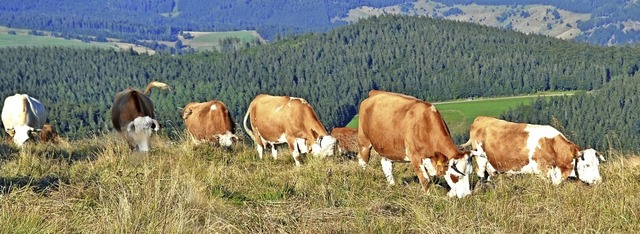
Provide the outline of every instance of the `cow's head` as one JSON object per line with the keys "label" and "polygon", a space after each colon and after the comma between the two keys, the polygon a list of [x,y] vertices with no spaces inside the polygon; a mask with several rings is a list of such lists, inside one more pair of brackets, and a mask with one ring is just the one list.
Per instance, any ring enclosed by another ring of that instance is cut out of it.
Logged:
{"label": "cow's head", "polygon": [[234,134],[229,131],[227,131],[223,134],[219,134],[215,136],[220,146],[226,147],[230,147],[238,141],[238,137]]}
{"label": "cow's head", "polygon": [[150,116],[138,117],[131,122],[127,126],[127,136],[130,147],[137,151],[145,152],[149,151],[149,145],[150,137],[153,131],[158,131],[160,128],[158,121],[149,117]]}
{"label": "cow's head", "polygon": [[425,158],[422,163],[427,172],[429,176],[440,176],[445,174],[448,163],[448,159],[445,155],[440,153],[436,153],[433,157],[429,158]]}
{"label": "cow's head", "polygon": [[448,168],[445,174],[445,179],[451,190],[446,194],[450,197],[455,197],[461,198],[471,194],[470,184],[469,180],[469,176],[472,172],[473,169],[472,164],[472,157],[470,151],[465,151],[460,154],[458,159],[454,158],[450,159],[448,164]]}
{"label": "cow's head", "polygon": [[314,156],[322,156],[320,157],[332,156],[336,154],[337,148],[337,139],[332,136],[328,135],[324,135],[326,136],[318,136],[316,141],[311,147],[311,151]]}
{"label": "cow's head", "polygon": [[605,161],[604,157],[595,150],[593,149],[587,149],[579,152],[579,157],[574,158],[574,169],[569,177],[575,177],[584,182],[591,185],[599,183],[601,181],[601,177],[599,171],[599,165],[600,161]]}
{"label": "cow's head", "polygon": [[42,129],[35,129],[26,125],[20,125],[8,130],[9,131],[13,132],[13,139],[14,143],[18,146],[21,146],[30,139],[32,139],[37,135],[38,135],[41,130]]}

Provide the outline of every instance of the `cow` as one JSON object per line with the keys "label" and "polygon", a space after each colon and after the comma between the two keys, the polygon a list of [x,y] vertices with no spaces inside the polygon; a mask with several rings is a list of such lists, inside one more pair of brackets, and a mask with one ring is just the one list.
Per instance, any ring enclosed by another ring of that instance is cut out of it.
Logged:
{"label": "cow", "polygon": [[[255,143],[260,158],[262,159],[263,151],[268,143],[271,147],[273,159],[277,159],[277,151],[274,145],[278,144],[287,143],[290,151],[295,162],[296,166],[300,166],[299,156],[310,151],[315,156],[331,156],[335,154],[337,144],[336,139],[328,134],[323,125],[318,119],[315,112],[309,103],[305,100],[301,98],[285,96],[273,96],[265,94],[260,94],[255,97],[250,104],[243,120],[243,126],[245,130]],[[250,117],[251,129],[247,128],[247,121]]]}
{"label": "cow", "polygon": [[471,151],[460,151],[452,140],[447,126],[439,112],[432,104],[407,95],[377,90],[371,90],[367,98],[360,103],[359,114],[358,141],[359,150],[358,155],[359,164],[365,169],[368,164],[372,147],[381,157],[381,164],[383,172],[389,184],[394,185],[395,183],[392,172],[392,162],[410,162],[418,177],[424,191],[428,193],[430,176],[444,176],[447,183],[452,189],[446,195],[461,198],[471,194],[469,179],[469,175],[472,171],[471,162]]}
{"label": "cow", "polygon": [[150,83],[145,90],[144,93],[136,89],[130,87],[116,94],[114,98],[114,102],[111,109],[111,118],[114,128],[119,132],[123,134],[132,150],[143,152],[148,152],[150,137],[153,131],[157,131],[161,128],[155,117],[153,103],[147,96],[152,87],[157,87],[163,89],[170,89],[170,87],[164,83],[155,81]]}
{"label": "cow", "polygon": [[222,146],[227,147],[232,146],[233,142],[237,142],[238,138],[235,134],[236,123],[233,117],[224,103],[216,100],[212,100],[210,101],[201,103],[195,102],[188,103],[182,110],[182,118],[184,119],[187,130],[192,140],[197,144],[201,142],[215,142]]}
{"label": "cow", "polygon": [[42,130],[39,135],[40,137],[40,142],[48,142],[57,143],[60,141],[59,136],[57,133],[50,124],[44,124],[42,128]]}
{"label": "cow", "polygon": [[37,134],[42,128],[46,120],[46,111],[44,105],[38,100],[26,94],[17,94],[8,97],[4,100],[4,104],[1,116],[5,131],[12,137],[14,142],[17,146],[21,146],[30,139],[34,139]]}
{"label": "cow", "polygon": [[510,174],[535,174],[545,176],[551,180],[552,184],[557,185],[569,177],[575,177],[589,184],[595,184],[601,181],[599,170],[599,160],[604,161],[604,157],[593,149],[582,150],[556,129],[547,125],[538,125],[522,123],[516,123],[485,116],[477,116],[471,126],[469,141],[460,146],[465,147],[472,145],[473,152],[477,154],[476,161],[478,165],[477,176],[486,181],[499,172]]}
{"label": "cow", "polygon": [[358,154],[358,129],[354,128],[340,127],[336,127],[331,130],[331,136],[337,139],[338,145],[338,153],[341,155],[350,156],[352,157]]}

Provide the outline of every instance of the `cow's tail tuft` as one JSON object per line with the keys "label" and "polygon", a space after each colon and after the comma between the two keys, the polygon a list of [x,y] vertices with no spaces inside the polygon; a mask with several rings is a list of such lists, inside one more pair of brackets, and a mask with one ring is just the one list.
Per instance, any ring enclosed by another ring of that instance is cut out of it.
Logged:
{"label": "cow's tail tuft", "polygon": [[243,120],[243,125],[244,129],[247,133],[251,139],[255,141],[255,136],[251,130],[247,127],[247,121],[249,117],[250,113],[250,108],[249,108],[246,113]]}
{"label": "cow's tail tuft", "polygon": [[145,95],[148,95],[150,92],[151,88],[155,87],[163,89],[167,89],[170,91],[171,91],[171,87],[165,83],[156,81],[153,81],[149,83],[144,92]]}

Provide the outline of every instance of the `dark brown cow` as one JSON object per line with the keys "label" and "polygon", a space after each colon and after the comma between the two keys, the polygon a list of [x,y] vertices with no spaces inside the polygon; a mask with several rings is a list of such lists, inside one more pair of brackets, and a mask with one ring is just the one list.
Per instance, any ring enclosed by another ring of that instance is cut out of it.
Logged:
{"label": "dark brown cow", "polygon": [[156,87],[164,89],[171,89],[168,85],[163,83],[154,81],[147,86],[144,93],[136,89],[130,88],[116,94],[114,100],[111,110],[111,119],[114,126],[117,131],[122,133],[126,138],[131,148],[137,151],[145,152],[149,151],[149,142],[152,131],[158,131],[160,127],[158,121],[154,119],[154,108],[151,100],[146,96],[150,91],[152,87]]}
{"label": "dark brown cow", "polygon": [[[299,155],[302,153],[307,153],[310,145],[312,154],[319,156],[330,156],[335,154],[336,140],[327,133],[324,127],[317,117],[312,107],[305,99],[285,96],[274,96],[262,94],[256,96],[250,104],[243,121],[245,130],[254,141],[260,158],[262,158],[263,151],[267,144],[270,144],[272,148],[272,156],[277,159],[277,152],[274,146],[276,144],[287,143],[297,166],[300,166]],[[247,126],[247,119],[250,118],[252,131]]]}
{"label": "dark brown cow", "polygon": [[338,153],[342,155],[349,156],[351,157],[357,155],[358,151],[358,128],[336,127],[332,129],[331,134],[338,142]]}
{"label": "dark brown cow", "polygon": [[422,185],[425,192],[428,192],[429,184],[429,176],[444,175],[447,182],[451,188],[447,196],[463,197],[470,194],[470,188],[468,175],[471,171],[470,151],[463,152],[458,149],[451,139],[447,126],[436,108],[429,103],[410,96],[377,90],[371,90],[368,97],[361,103],[359,111],[359,123],[358,142],[360,150],[358,155],[361,167],[365,168],[369,161],[371,147],[381,155],[382,168],[386,178],[391,185],[395,184],[392,172],[392,162],[410,162]]}
{"label": "dark brown cow", "polygon": [[238,139],[235,133],[236,124],[234,119],[228,110],[227,106],[223,102],[215,100],[201,103],[191,102],[184,107],[182,113],[182,118],[184,119],[186,127],[193,141],[197,143],[203,142],[214,142],[226,147],[231,146]]}
{"label": "dark brown cow", "polygon": [[601,180],[598,167],[599,163],[598,159],[604,160],[594,149],[588,149],[583,151],[556,129],[547,125],[538,125],[510,122],[486,116],[477,116],[470,128],[470,140],[461,146],[465,147],[471,145],[478,154],[476,159],[478,166],[477,175],[482,178],[489,179],[488,175],[493,175],[497,172],[512,174],[528,173],[542,175],[550,178],[553,184],[558,185],[566,178],[573,176],[589,184],[595,184]]}
{"label": "dark brown cow", "polygon": [[57,133],[50,124],[44,124],[40,133],[40,141],[43,142],[47,142],[58,143],[59,141],[59,137]]}

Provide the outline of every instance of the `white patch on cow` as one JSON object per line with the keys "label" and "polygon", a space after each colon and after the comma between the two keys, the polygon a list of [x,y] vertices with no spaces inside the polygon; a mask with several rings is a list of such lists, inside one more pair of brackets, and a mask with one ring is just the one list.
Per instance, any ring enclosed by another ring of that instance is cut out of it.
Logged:
{"label": "white patch on cow", "polygon": [[32,138],[32,133],[35,129],[31,127],[25,125],[21,125],[19,126],[15,126],[14,129],[14,133],[13,140],[16,145],[20,147],[27,141],[31,138]]}
{"label": "white patch on cow", "polygon": [[236,140],[237,142],[238,137],[234,134],[229,131],[227,131],[223,134],[220,134],[216,136],[218,139],[219,144],[224,147],[230,147]]}
{"label": "white patch on cow", "polygon": [[307,103],[305,99],[294,97],[290,97],[290,101],[297,100],[301,100],[299,101],[303,104],[306,104]]}
{"label": "white patch on cow", "polygon": [[309,152],[309,150],[307,144],[307,140],[303,138],[297,138],[295,139],[296,151],[297,149],[300,153],[305,154]]}
{"label": "white patch on cow", "polygon": [[558,130],[550,126],[546,125],[534,125],[528,124],[524,130],[529,135],[527,139],[526,146],[529,151],[528,156],[529,164],[525,165],[521,170],[516,172],[512,171],[508,171],[507,174],[524,174],[528,173],[537,174],[541,174],[537,162],[533,160],[533,156],[536,150],[540,148],[539,142],[543,138],[547,138],[551,139],[559,135],[564,137]]}
{"label": "white patch on cow", "polygon": [[437,112],[437,111],[436,107],[432,105],[430,108],[431,111],[433,112]]}
{"label": "white patch on cow", "polygon": [[[575,170],[572,170],[570,177],[576,177],[580,180],[586,183],[591,185],[599,183],[601,181],[601,177],[599,171],[599,160],[603,160],[604,158],[599,159],[595,150],[593,149],[588,149],[581,152],[582,156],[577,158],[577,165],[575,165],[575,161],[572,162],[572,164],[575,168]],[[579,173],[576,175],[576,171]]]}
{"label": "white patch on cow", "polygon": [[393,176],[392,172],[393,166],[393,162],[390,160],[384,157],[382,157],[381,162],[381,166],[386,179],[390,185],[395,185],[394,177]]}
{"label": "white patch on cow", "polygon": [[258,152],[259,158],[262,159],[263,157],[263,153],[264,147],[261,145],[256,144],[256,148]]}
{"label": "white patch on cow", "polygon": [[[471,173],[473,168],[469,160],[470,155],[466,155],[460,159],[452,159],[449,161],[449,165],[448,169],[445,174],[445,179],[451,190],[446,194],[450,197],[454,197],[462,198],[466,196],[471,194],[470,184],[469,180],[469,176]],[[454,176],[458,177],[458,181],[454,183],[450,176]],[[463,174],[459,173],[462,172]]]}
{"label": "white patch on cow", "polygon": [[219,108],[215,105],[217,104],[213,104],[212,106],[211,104],[210,110],[213,111],[217,110]]}
{"label": "white patch on cow", "polygon": [[[148,116],[138,117],[128,124],[127,129],[127,134],[129,142],[133,145],[136,151],[146,152],[149,151],[149,145],[150,137],[153,131],[158,131],[159,127],[157,121]],[[153,125],[157,125],[154,128]]]}
{"label": "white patch on cow", "polygon": [[358,158],[358,162],[360,166],[364,169],[366,169],[367,165],[368,165],[367,162],[365,162],[362,158]]}
{"label": "white patch on cow", "polygon": [[312,152],[314,156],[326,157],[335,155],[335,154],[337,147],[337,139],[332,136],[328,135],[326,135],[318,138],[317,142],[312,145],[312,147],[311,152]]}
{"label": "white patch on cow", "polygon": [[437,172],[434,165],[433,164],[431,159],[430,158],[426,158],[422,160],[422,165],[428,174],[429,175],[424,177],[432,176],[436,176]]}
{"label": "white patch on cow", "polygon": [[284,105],[277,107],[274,112],[277,112],[281,110],[284,106]]}
{"label": "white patch on cow", "polygon": [[547,173],[547,177],[550,178],[553,185],[559,185],[562,181],[562,175],[561,171],[557,166],[556,168],[555,166],[550,169],[549,169]]}

